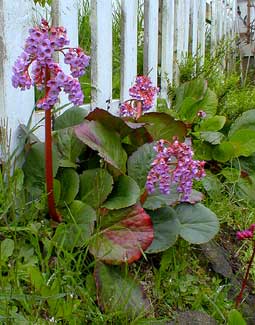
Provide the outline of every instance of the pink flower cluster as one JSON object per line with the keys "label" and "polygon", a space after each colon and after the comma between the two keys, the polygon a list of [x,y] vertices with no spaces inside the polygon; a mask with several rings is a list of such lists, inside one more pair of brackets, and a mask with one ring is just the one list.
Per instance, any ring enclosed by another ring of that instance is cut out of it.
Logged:
{"label": "pink flower cluster", "polygon": [[[29,35],[26,40],[24,50],[15,63],[13,69],[12,83],[15,88],[21,88],[21,90],[29,89],[33,84],[40,90],[45,89],[46,93],[45,97],[39,100],[37,104],[38,108],[49,109],[57,102],[60,91],[64,90],[68,95],[69,100],[76,105],[81,105],[83,102],[83,94],[79,82],[76,78],[84,74],[86,68],[89,64],[90,58],[79,48],[68,48],[69,42],[67,38],[66,29],[63,27],[50,27],[46,20],[42,20],[41,25],[33,28],[29,30]],[[64,62],[70,65],[71,75],[66,75],[54,60],[53,55],[57,51],[64,54]],[[29,71],[31,66],[31,74]]]}
{"label": "pink flower cluster", "polygon": [[159,91],[157,87],[154,87],[149,77],[145,76],[137,76],[134,84],[129,90],[129,95],[133,98],[123,103],[120,108],[120,115],[126,117],[136,117],[137,115],[136,105],[131,105],[130,102],[139,101],[141,102],[142,106],[142,111],[148,111],[153,105],[154,98],[158,91]]}
{"label": "pink flower cluster", "polygon": [[183,202],[189,201],[192,189],[193,179],[198,180],[205,176],[204,166],[205,161],[192,160],[193,152],[190,146],[185,143],[180,143],[177,138],[174,138],[173,144],[165,140],[159,140],[154,148],[157,153],[156,157],[151,165],[151,169],[147,177],[146,187],[149,193],[155,192],[155,187],[158,183],[160,192],[164,194],[170,194],[170,189],[172,184],[177,184],[177,191],[182,193],[181,200]]}
{"label": "pink flower cluster", "polygon": [[255,228],[255,224],[253,224],[247,229],[242,231],[238,231],[236,235],[238,240],[251,239],[253,239],[254,235]]}

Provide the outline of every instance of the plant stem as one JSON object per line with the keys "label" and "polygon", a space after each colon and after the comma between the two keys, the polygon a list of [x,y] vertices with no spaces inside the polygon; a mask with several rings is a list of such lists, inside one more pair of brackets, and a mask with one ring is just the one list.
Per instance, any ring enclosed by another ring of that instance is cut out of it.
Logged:
{"label": "plant stem", "polygon": [[243,297],[243,293],[245,288],[246,287],[248,278],[250,271],[255,255],[255,241],[253,241],[253,251],[247,267],[246,273],[244,278],[242,282],[242,286],[240,292],[236,298],[236,308],[238,308]]}
{"label": "plant stem", "polygon": [[[51,116],[51,108],[47,110],[45,110],[45,167],[46,187],[48,204],[49,214],[52,219],[57,222],[61,222],[62,220],[61,215],[56,211],[55,204],[53,186],[53,174],[52,151],[52,136],[51,123],[52,125]],[[46,71],[45,84],[47,84],[47,81],[50,80],[50,72],[48,67],[46,67]],[[46,86],[46,97],[47,95],[48,89]]]}

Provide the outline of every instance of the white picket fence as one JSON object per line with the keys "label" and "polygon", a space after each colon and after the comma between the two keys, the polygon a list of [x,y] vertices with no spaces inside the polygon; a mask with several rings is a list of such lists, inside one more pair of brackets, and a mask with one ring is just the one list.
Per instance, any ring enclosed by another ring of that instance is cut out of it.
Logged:
{"label": "white picket fence", "polygon": [[[204,56],[206,43],[206,19],[210,19],[211,29],[211,49],[215,47],[218,41],[225,37],[233,37],[235,33],[235,28],[237,0],[144,0],[144,74],[148,73],[154,83],[160,87],[160,97],[167,98],[167,80],[172,82],[176,65],[176,60],[180,61],[183,55],[190,53]],[[112,15],[113,5],[112,0],[91,0],[91,79],[92,87],[90,108],[101,107],[110,110],[117,114],[119,102],[128,99],[128,89],[133,84],[137,71],[137,28],[138,0],[121,0],[121,28],[122,32],[121,47],[121,94],[120,99],[112,99]],[[12,66],[20,52],[28,30],[34,22],[34,17],[40,16],[32,0],[0,0],[0,54],[1,58],[0,75],[0,117],[8,117],[10,127],[15,131],[19,123],[26,123],[34,106],[34,89],[22,92],[13,88],[11,84]],[[52,0],[54,23],[66,27],[72,46],[76,46],[78,42],[78,20],[79,0]],[[34,123],[44,115],[38,110],[34,115]],[[62,96],[62,103],[66,100]],[[207,13],[208,9],[212,13]]]}

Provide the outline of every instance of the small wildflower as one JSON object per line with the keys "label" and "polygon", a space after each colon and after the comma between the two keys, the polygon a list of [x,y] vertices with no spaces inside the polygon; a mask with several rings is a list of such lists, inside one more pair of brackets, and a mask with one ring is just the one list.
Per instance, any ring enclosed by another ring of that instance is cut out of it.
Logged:
{"label": "small wildflower", "polygon": [[207,114],[205,114],[207,113],[201,110],[199,110],[197,114],[197,116],[201,118],[201,119],[205,118]]}
{"label": "small wildflower", "polygon": [[192,160],[193,152],[190,146],[185,143],[180,143],[176,137],[172,144],[165,140],[159,140],[154,148],[157,153],[156,157],[151,165],[151,169],[147,177],[146,187],[149,193],[152,193],[155,189],[156,184],[158,184],[160,192],[164,194],[170,194],[170,189],[172,184],[177,184],[177,191],[182,193],[181,201],[185,202],[188,201],[192,191],[193,179],[198,180],[205,176],[204,166],[205,161]]}
{"label": "small wildflower", "polygon": [[249,228],[245,230],[239,231],[236,233],[236,236],[238,240],[251,239],[254,237],[255,225],[255,224],[252,224]]}

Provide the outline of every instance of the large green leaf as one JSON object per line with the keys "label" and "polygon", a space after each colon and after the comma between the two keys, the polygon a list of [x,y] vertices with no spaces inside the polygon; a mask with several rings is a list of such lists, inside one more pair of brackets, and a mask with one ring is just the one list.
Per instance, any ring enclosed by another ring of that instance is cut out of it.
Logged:
{"label": "large green leaf", "polygon": [[213,131],[215,132],[223,128],[224,125],[226,121],[226,117],[224,116],[216,116],[218,115],[211,117],[204,120],[201,123],[198,129],[200,131]]}
{"label": "large green leaf", "polygon": [[134,123],[126,121],[125,121],[121,118],[113,115],[104,109],[96,108],[85,118],[90,121],[95,120],[93,121],[98,121],[107,128],[115,131],[120,134],[121,138],[127,135],[133,131],[133,130],[138,129],[144,127],[144,123]]}
{"label": "large green leaf", "polygon": [[105,207],[109,209],[118,209],[125,208],[129,206],[134,205],[138,200],[140,196],[140,189],[136,182],[130,177],[126,175],[123,175],[118,178],[117,182],[115,182],[114,187],[112,192],[109,196],[107,200],[103,205],[103,207]]}
{"label": "large green leaf", "polygon": [[255,204],[254,200],[255,194],[255,175],[254,173],[246,177],[241,177],[235,184],[235,192],[237,196],[246,202],[249,202],[253,207]]}
{"label": "large green leaf", "polygon": [[106,161],[113,166],[118,169],[125,174],[126,169],[126,165],[127,155],[121,144],[121,139],[116,131],[106,127],[97,121],[89,121],[85,120],[82,124],[74,127],[75,133],[78,138],[87,145],[94,150],[98,151],[99,155]]}
{"label": "large green leaf", "polygon": [[233,122],[229,131],[229,136],[231,136],[236,132],[242,129],[251,130],[255,130],[255,109],[251,110],[249,110],[245,112]]}
{"label": "large green leaf", "polygon": [[106,199],[112,190],[113,183],[113,179],[111,175],[105,169],[97,168],[96,169],[92,169],[84,171],[80,177],[80,190],[79,195],[82,201],[90,205],[95,208],[99,208]]}
{"label": "large green leaf", "polygon": [[[177,187],[176,185],[172,185],[170,190],[170,194],[164,194],[160,192],[158,188],[156,188],[154,192],[148,195],[145,202],[144,202],[143,206],[145,209],[154,210],[164,207],[169,206],[173,206],[180,202],[181,200],[181,193],[177,192]],[[203,199],[203,194],[193,189],[188,202],[193,204],[199,202]]]}
{"label": "large green leaf", "polygon": [[176,241],[180,231],[180,223],[177,217],[177,215],[174,209],[169,207],[165,207],[157,210],[148,212],[152,220],[154,232],[154,238],[152,244],[147,248],[146,253],[157,253],[165,250],[172,246]]}
{"label": "large green leaf", "polygon": [[215,214],[209,209],[200,203],[193,205],[183,203],[176,207],[176,212],[179,219],[181,225],[180,230],[180,236],[184,239],[191,243],[195,244],[199,244],[207,242],[215,236],[219,230],[219,222]]}
{"label": "large green leaf", "polygon": [[244,319],[239,311],[235,309],[233,309],[229,312],[228,316],[228,320],[227,324],[230,325],[247,325],[246,321]]}
{"label": "large green leaf", "polygon": [[202,140],[206,141],[214,145],[221,143],[225,136],[220,132],[204,131],[199,133]]}
{"label": "large green leaf", "polygon": [[180,141],[183,141],[186,135],[186,127],[184,123],[180,121],[177,121],[172,117],[168,114],[164,113],[151,112],[153,113],[149,113],[145,114],[138,119],[138,122],[145,122],[149,124],[144,126],[145,127],[151,135],[155,141],[162,139],[169,140],[167,141],[172,141],[174,136],[178,137]]}
{"label": "large green leaf", "polygon": [[208,88],[203,99],[197,104],[198,108],[197,112],[198,111],[201,110],[205,112],[207,117],[208,118],[213,116],[216,114],[218,105],[218,99],[216,93],[212,91],[212,90]]}
{"label": "large green leaf", "polygon": [[[37,143],[32,145],[29,151],[26,156],[26,159],[24,163],[23,168],[25,179],[25,184],[28,191],[34,195],[38,195],[44,190],[45,186],[45,143]],[[53,165],[53,177],[55,177],[59,166],[58,161],[58,157],[57,152],[55,146],[52,147]]]}
{"label": "large green leaf", "polygon": [[15,245],[13,240],[8,238],[7,238],[2,241],[1,240],[0,249],[0,260],[4,261],[8,260],[9,257],[12,256],[14,249]]}
{"label": "large green leaf", "polygon": [[176,101],[175,108],[179,113],[182,109],[183,103],[186,98],[187,98],[193,99],[193,104],[198,101],[202,100],[206,92],[207,88],[207,82],[203,79],[199,78],[184,83],[177,88],[176,91]]}
{"label": "large green leaf", "polygon": [[74,129],[72,128],[64,128],[66,129],[61,129],[55,132],[53,136],[54,136],[54,141],[57,147],[58,151],[60,155],[60,160],[59,162],[60,166],[65,167],[76,167],[76,160],[85,149],[86,145],[78,139],[74,133]]}
{"label": "large green leaf", "polygon": [[151,243],[153,239],[153,226],[149,215],[139,206],[137,205],[128,208],[109,212],[107,215],[102,216],[101,228],[99,232],[93,236],[93,240],[90,246],[90,252],[98,259],[107,263],[112,264],[131,263],[137,260],[141,257],[142,253]]}
{"label": "large green leaf", "polygon": [[235,157],[242,156],[248,157],[249,156],[255,152],[255,127],[254,130],[250,129],[240,129],[235,132],[230,136],[229,135],[229,140],[233,146],[235,150]]}
{"label": "large green leaf", "polygon": [[146,143],[140,147],[129,157],[127,167],[128,171],[128,175],[130,176],[136,181],[142,191],[145,187],[145,185],[147,178],[147,176],[151,168],[151,164],[156,156],[156,152],[153,148],[155,144],[156,143]]}
{"label": "large green leaf", "polygon": [[79,176],[75,170],[71,168],[66,168],[61,170],[61,171],[58,175],[58,179],[60,180],[61,188],[61,195],[59,205],[64,206],[71,203],[75,198],[78,193],[79,189]]}
{"label": "large green leaf", "polygon": [[136,316],[144,314],[148,314],[151,310],[151,306],[142,289],[131,276],[126,274],[126,272],[120,271],[119,267],[106,265],[102,263],[97,263],[95,269],[94,275],[95,275],[97,291],[98,302],[101,308],[105,312],[120,312],[124,313],[126,317],[132,319]]}
{"label": "large green leaf", "polygon": [[81,123],[87,115],[88,113],[88,111],[83,108],[79,107],[71,107],[71,108],[67,110],[55,119],[54,126],[54,130],[58,130],[70,127]]}
{"label": "large green leaf", "polygon": [[213,159],[218,161],[221,162],[225,162],[230,160],[235,157],[235,149],[232,143],[230,142],[225,141],[216,146],[212,149],[212,153]]}
{"label": "large green leaf", "polygon": [[75,247],[79,247],[84,245],[89,239],[93,232],[94,228],[94,224],[96,220],[96,213],[94,209],[85,203],[76,200],[67,208],[62,210],[61,213],[64,217],[64,219],[69,223],[58,225],[53,240],[56,244],[56,245],[68,250],[71,250]]}

